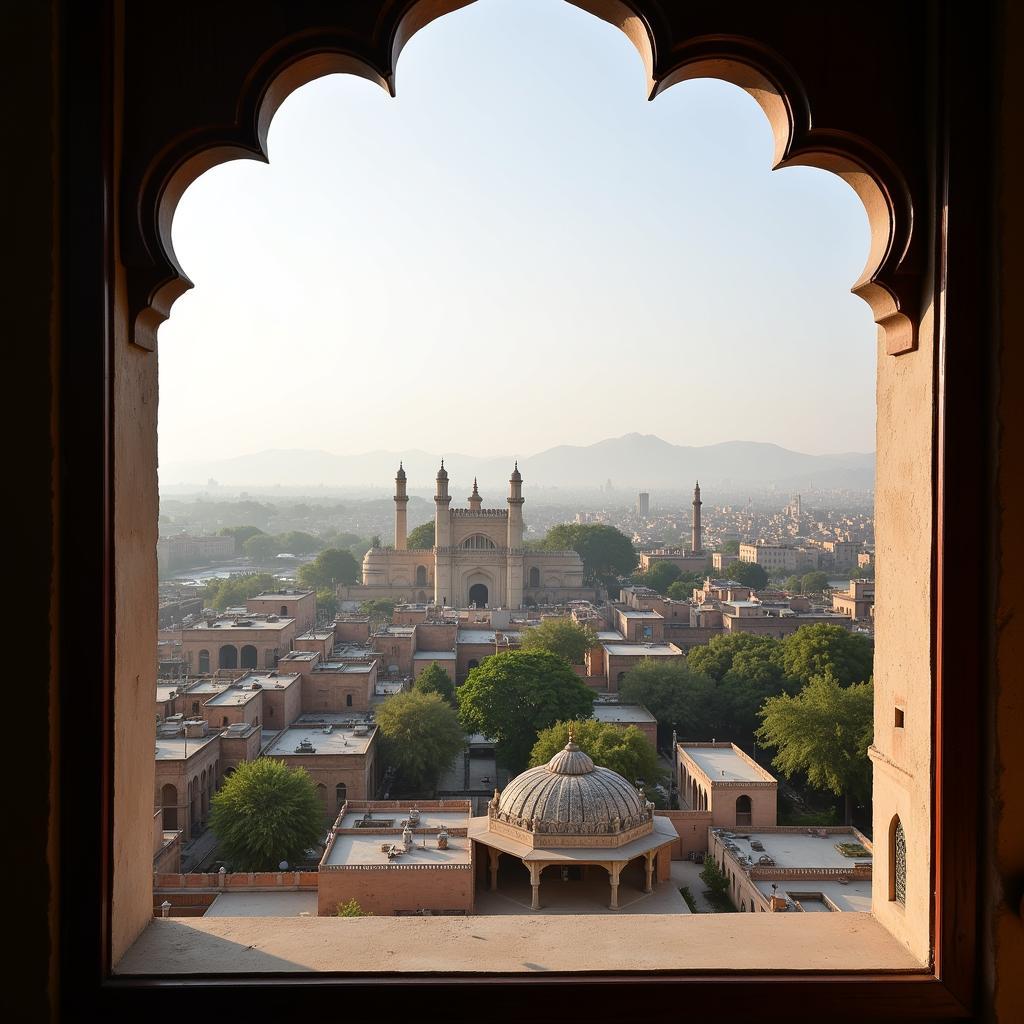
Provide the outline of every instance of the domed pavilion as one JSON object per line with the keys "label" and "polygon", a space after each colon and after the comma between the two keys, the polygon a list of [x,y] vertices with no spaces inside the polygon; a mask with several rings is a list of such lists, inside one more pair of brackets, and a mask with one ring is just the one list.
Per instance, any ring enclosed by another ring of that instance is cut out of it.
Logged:
{"label": "domed pavilion", "polygon": [[598,866],[607,870],[610,886],[610,907],[617,910],[620,873],[633,859],[644,858],[645,892],[651,892],[657,866],[659,879],[669,877],[670,847],[679,838],[670,820],[654,814],[654,805],[621,775],[598,765],[576,745],[570,725],[569,742],[548,763],[526,771],[514,778],[500,795],[496,789],[485,817],[472,818],[468,834],[475,844],[488,850],[491,891],[496,889],[500,857],[503,853],[521,860],[529,872],[532,891],[531,909],[540,909],[540,881],[544,868]]}

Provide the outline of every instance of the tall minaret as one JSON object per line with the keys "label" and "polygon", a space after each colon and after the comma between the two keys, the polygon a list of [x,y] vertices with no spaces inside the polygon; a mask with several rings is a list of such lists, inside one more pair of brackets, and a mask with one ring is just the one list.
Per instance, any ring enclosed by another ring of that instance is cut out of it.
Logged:
{"label": "tall minaret", "polygon": [[[451,536],[451,526],[449,510],[451,499],[448,493],[448,476],[442,460],[436,479],[435,502],[435,549],[449,548]],[[451,587],[451,556],[446,551],[443,555],[435,551],[435,604],[442,606],[452,598]]]}
{"label": "tall minaret", "polygon": [[508,607],[515,609],[522,607],[523,593],[524,561],[522,552],[523,538],[523,523],[522,508],[524,501],[522,494],[522,478],[516,461],[514,470],[510,478],[510,488],[507,502],[509,507],[508,516],[507,545],[509,550],[507,564],[508,568],[506,592]]}
{"label": "tall minaret", "polygon": [[394,545],[396,550],[407,550],[407,507],[409,499],[406,492],[406,474],[401,462],[395,479],[396,489],[394,498],[395,506],[395,532]]}
{"label": "tall minaret", "polygon": [[694,495],[692,504],[693,510],[691,548],[691,554],[698,554],[702,552],[701,501],[699,482],[697,480],[694,490]]}
{"label": "tall minaret", "polygon": [[482,499],[478,491],[477,479],[474,477],[473,491],[469,498],[469,508],[473,511],[480,511],[482,506]]}

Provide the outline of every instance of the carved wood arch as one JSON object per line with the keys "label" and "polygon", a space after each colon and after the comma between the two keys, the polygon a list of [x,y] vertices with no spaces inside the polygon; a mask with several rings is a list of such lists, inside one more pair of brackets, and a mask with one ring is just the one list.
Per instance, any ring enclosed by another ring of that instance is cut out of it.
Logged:
{"label": "carved wood arch", "polygon": [[[316,0],[296,0],[263,20],[254,17],[240,46],[236,22],[206,26],[192,68],[195,78],[164,89],[170,118],[160,119],[159,112],[127,110],[121,251],[125,268],[134,344],[153,350],[157,332],[176,299],[192,286],[175,257],[170,236],[175,207],[188,186],[210,167],[239,157],[267,162],[267,136],[273,116],[292,91],[320,77],[341,72],[360,76],[394,92],[394,72],[401,50],[418,29],[474,0],[365,0],[350,11]],[[920,174],[908,176],[900,166],[911,162],[912,142],[921,142],[922,125],[902,134],[897,125],[873,138],[864,130],[874,126],[869,115],[852,125],[819,123],[812,113],[820,107],[811,87],[779,45],[785,34],[766,40],[728,30],[738,22],[758,23],[740,2],[727,11],[683,11],[657,0],[567,0],[622,30],[641,55],[650,99],[680,82],[706,76],[727,81],[750,94],[767,116],[775,139],[773,167],[812,166],[840,175],[858,194],[869,217],[871,243],[867,265],[851,290],[868,303],[890,355],[915,350],[927,252],[913,231],[915,200],[922,203],[925,190]],[[235,57],[228,69],[218,64],[218,39]],[[815,69],[814,79],[828,98],[828,76]],[[870,116],[872,96],[866,86],[864,103]],[[876,83],[880,101],[887,84]]]}

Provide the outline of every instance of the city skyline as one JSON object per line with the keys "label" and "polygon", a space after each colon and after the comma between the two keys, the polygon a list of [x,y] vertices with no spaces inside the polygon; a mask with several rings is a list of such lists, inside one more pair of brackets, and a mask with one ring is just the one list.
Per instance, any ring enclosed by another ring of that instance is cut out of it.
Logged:
{"label": "city skyline", "polygon": [[[177,254],[197,288],[179,300],[161,332],[161,462],[230,457],[275,448],[320,448],[345,454],[413,446],[471,454],[541,451],[555,444],[586,444],[627,431],[656,434],[672,443],[703,445],[745,435],[811,453],[873,451],[875,331],[867,305],[849,293],[868,248],[866,217],[858,199],[839,178],[805,167],[771,173],[771,131],[754,102],[733,87],[710,81],[686,83],[647,103],[638,55],[618,31],[569,6],[539,1],[519,4],[488,2],[451,14],[417,34],[398,63],[396,99],[362,80],[334,75],[299,90],[282,107],[270,128],[270,165],[239,161],[215,168],[185,193],[173,226]],[[254,411],[254,396],[263,392],[290,410],[288,415]],[[665,231],[663,218],[677,223],[688,244]],[[547,31],[538,37],[532,19],[543,14]]]}

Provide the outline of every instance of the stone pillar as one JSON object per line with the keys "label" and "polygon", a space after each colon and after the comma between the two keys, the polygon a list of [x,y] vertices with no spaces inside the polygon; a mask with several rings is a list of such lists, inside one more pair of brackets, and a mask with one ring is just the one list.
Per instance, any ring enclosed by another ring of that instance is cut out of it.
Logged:
{"label": "stone pillar", "polygon": [[652,878],[655,857],[656,855],[655,851],[649,851],[645,857],[645,882],[644,893],[650,893],[653,891]]}
{"label": "stone pillar", "polygon": [[531,901],[531,910],[537,910],[541,909],[540,896],[540,882],[543,865],[538,865],[532,862],[527,865],[530,872],[532,896]]}
{"label": "stone pillar", "polygon": [[409,499],[406,492],[406,474],[401,463],[395,479],[396,489],[394,498],[395,506],[395,526],[394,545],[396,550],[407,550],[407,507]]}
{"label": "stone pillar", "polygon": [[492,847],[488,847],[489,860],[490,882],[490,891],[497,891],[497,879],[500,856],[500,852]]}
{"label": "stone pillar", "polygon": [[617,863],[613,863],[609,870],[611,895],[609,907],[614,910],[619,909],[618,897],[619,883],[619,878],[622,864]]}

